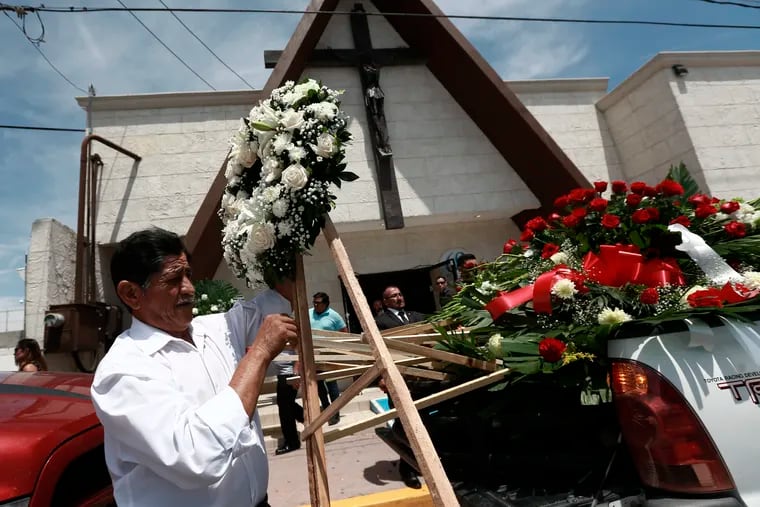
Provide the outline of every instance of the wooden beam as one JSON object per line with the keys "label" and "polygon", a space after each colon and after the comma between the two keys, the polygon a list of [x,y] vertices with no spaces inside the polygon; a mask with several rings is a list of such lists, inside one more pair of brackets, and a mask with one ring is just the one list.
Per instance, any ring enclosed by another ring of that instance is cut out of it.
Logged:
{"label": "wooden beam", "polygon": [[[303,257],[299,254],[296,258],[296,269],[293,293],[294,298],[293,305],[299,333],[298,353],[304,381],[304,393],[303,398],[305,423],[309,425],[318,419],[321,410],[316,379],[317,372],[314,358],[311,331],[311,324],[308,312],[310,300],[306,291]],[[330,501],[325,451],[323,434],[319,425],[306,441],[307,451],[307,468],[312,506],[329,507]]]}
{"label": "wooden beam", "polygon": [[340,394],[337,400],[332,400],[329,406],[319,414],[315,420],[307,424],[301,433],[301,439],[306,440],[329,419],[348,403],[380,375],[381,371],[377,364],[373,364],[370,368],[365,371],[359,378]]}
{"label": "wooden beam", "polygon": [[[500,380],[510,372],[506,368],[467,382],[414,401],[414,409],[418,410],[432,406],[436,404],[494,383]],[[325,441],[330,442],[368,428],[374,427],[398,416],[398,409],[395,408],[388,411],[369,418],[351,425],[349,425],[325,433]]]}
{"label": "wooden beam", "polygon": [[402,341],[397,341],[391,338],[385,338],[386,345],[390,348],[429,358],[461,365],[492,372],[498,370],[499,368],[495,361],[485,361],[449,352]]}
{"label": "wooden beam", "polygon": [[329,216],[327,215],[323,229],[323,233],[327,241],[339,272],[369,343],[373,345],[379,367],[383,370],[386,385],[393,400],[418,463],[431,493],[432,500],[436,506],[458,506],[458,501],[435,449],[418,413],[402,375],[395,364],[375,322],[374,317],[351,265],[348,255]]}
{"label": "wooden beam", "polygon": [[429,379],[442,381],[451,378],[451,375],[449,374],[434,370],[429,369],[412,367],[406,366],[397,366],[402,375]]}
{"label": "wooden beam", "polygon": [[[354,49],[314,49],[307,62],[308,67],[356,67],[360,62],[360,54]],[[372,59],[378,66],[420,65],[426,63],[425,58],[412,48],[401,47],[399,48],[373,48],[371,54]],[[282,56],[283,51],[277,50],[264,50],[265,68],[274,68]]]}

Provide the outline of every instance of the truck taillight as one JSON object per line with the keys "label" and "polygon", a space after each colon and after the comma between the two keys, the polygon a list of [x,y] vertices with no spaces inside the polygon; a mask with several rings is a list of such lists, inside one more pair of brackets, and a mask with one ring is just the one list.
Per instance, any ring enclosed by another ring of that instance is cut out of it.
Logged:
{"label": "truck taillight", "polygon": [[684,493],[701,494],[734,489],[734,483],[711,439],[698,418],[681,394],[658,372],[638,362],[616,360],[612,364],[611,382],[622,432],[643,483],[654,488]]}

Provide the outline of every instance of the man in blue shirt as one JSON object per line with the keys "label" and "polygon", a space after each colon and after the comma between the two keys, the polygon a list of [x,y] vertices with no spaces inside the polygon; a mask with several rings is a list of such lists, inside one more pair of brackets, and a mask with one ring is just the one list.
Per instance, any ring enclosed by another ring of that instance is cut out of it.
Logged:
{"label": "man in blue shirt", "polygon": [[[317,292],[313,297],[313,306],[309,311],[310,320],[312,329],[334,331],[347,332],[347,326],[340,314],[330,308],[330,300],[328,295],[323,292]],[[325,382],[321,380],[318,384],[318,391],[323,410],[338,398],[340,393],[337,381],[333,380]],[[333,425],[338,423],[340,418],[339,412],[329,419],[328,424]]]}

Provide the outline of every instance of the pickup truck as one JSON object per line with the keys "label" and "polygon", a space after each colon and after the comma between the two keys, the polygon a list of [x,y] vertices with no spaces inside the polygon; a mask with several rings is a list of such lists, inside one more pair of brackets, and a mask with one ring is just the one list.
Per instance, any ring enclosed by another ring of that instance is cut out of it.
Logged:
{"label": "pickup truck", "polygon": [[[717,507],[760,506],[760,477],[756,462],[760,454],[760,443],[755,435],[760,422],[760,322],[717,318],[672,322],[656,325],[623,326],[609,342],[607,364],[574,363],[551,374],[537,374],[497,388],[486,388],[426,409],[421,414],[462,506],[558,507],[585,506]],[[395,425],[393,429],[380,428],[375,431],[409,463],[417,466],[405,436]],[[409,382],[413,397],[422,397],[442,387],[423,382]]]}
{"label": "pickup truck", "polygon": [[114,505],[111,482],[105,462],[103,447],[103,430],[96,416],[89,393],[93,375],[85,374],[53,372],[0,372],[0,507],[80,506],[97,507]]}

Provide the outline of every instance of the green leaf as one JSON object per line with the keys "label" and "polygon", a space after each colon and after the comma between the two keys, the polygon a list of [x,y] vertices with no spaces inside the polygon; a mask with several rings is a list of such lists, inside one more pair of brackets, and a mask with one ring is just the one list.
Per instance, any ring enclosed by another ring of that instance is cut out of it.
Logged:
{"label": "green leaf", "polygon": [[274,130],[274,128],[264,123],[256,122],[252,122],[251,124],[254,129],[261,131],[270,131]]}
{"label": "green leaf", "polygon": [[344,172],[339,173],[338,177],[342,180],[345,181],[350,182],[354,181],[360,177],[356,174],[348,171],[344,171]]}
{"label": "green leaf", "polygon": [[684,193],[683,198],[686,199],[701,192],[696,181],[694,180],[683,162],[682,162],[677,166],[671,166],[666,177],[681,184],[684,189]]}

